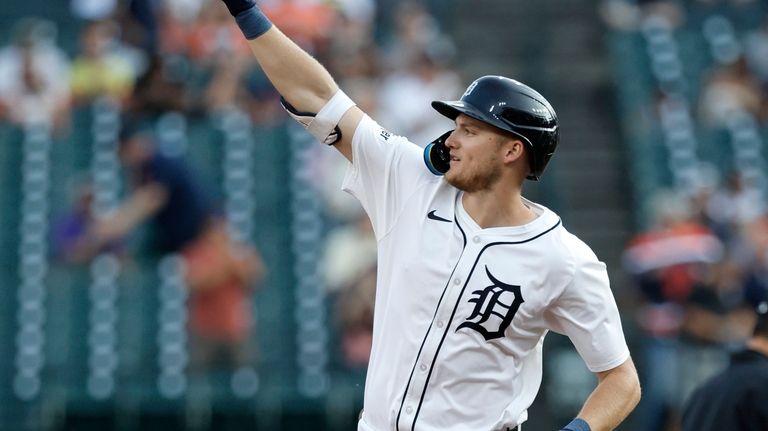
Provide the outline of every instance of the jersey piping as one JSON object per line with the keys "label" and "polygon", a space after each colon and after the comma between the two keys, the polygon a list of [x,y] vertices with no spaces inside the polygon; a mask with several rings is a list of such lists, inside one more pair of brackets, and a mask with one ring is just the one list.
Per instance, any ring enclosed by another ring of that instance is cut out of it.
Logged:
{"label": "jersey piping", "polygon": [[[530,238],[519,241],[507,241],[490,243],[484,246],[478,254],[466,279],[447,324],[444,333],[436,350],[435,355],[430,365],[422,393],[415,413],[413,422],[410,431],[414,431],[415,427],[424,399],[434,367],[445,339],[449,331],[456,312],[463,296],[465,290],[480,258],[487,249],[493,246],[500,245],[514,245],[526,243],[535,240],[557,228],[562,223],[559,219],[556,224],[544,231]],[[458,219],[454,218],[463,235],[464,231],[458,223]],[[402,412],[402,407],[405,399],[405,394],[400,409]],[[400,416],[400,412],[398,412],[398,421]],[[423,340],[422,345],[423,348],[424,341]],[[424,339],[426,341],[426,334]]]}
{"label": "jersey piping", "polygon": [[450,284],[450,280],[455,272],[456,268],[461,260],[461,258],[466,247],[467,242],[464,230],[458,222],[458,219],[454,215],[454,220],[462,235],[463,240],[462,251],[447,280],[443,291],[436,305],[432,320],[423,339],[415,360],[404,391],[401,403],[396,420],[396,430],[399,431],[399,423],[408,390],[420,356],[425,343],[432,328],[432,325],[438,312],[443,298]]}

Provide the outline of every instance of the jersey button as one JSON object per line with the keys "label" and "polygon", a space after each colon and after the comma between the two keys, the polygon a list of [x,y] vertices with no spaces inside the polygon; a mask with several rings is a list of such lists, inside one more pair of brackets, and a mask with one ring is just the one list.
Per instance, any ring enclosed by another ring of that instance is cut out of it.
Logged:
{"label": "jersey button", "polygon": [[454,280],[454,284],[457,285],[461,284],[461,279],[459,278],[455,278]]}
{"label": "jersey button", "polygon": [[421,371],[426,371],[427,367],[426,365],[422,363],[419,367]]}
{"label": "jersey button", "polygon": [[473,241],[474,243],[478,243],[480,242],[480,238],[479,236],[475,236],[474,238],[473,236]]}
{"label": "jersey button", "polygon": [[442,321],[438,321],[437,323],[437,327],[440,328],[442,328],[444,326],[444,322]]}
{"label": "jersey button", "polygon": [[409,406],[406,409],[406,413],[409,414],[411,414],[413,412],[413,408]]}

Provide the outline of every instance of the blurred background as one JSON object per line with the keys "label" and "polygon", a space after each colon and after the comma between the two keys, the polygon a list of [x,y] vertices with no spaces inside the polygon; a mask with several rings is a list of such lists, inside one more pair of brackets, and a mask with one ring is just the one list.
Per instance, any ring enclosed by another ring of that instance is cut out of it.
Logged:
{"label": "blurred background", "polygon": [[[342,156],[315,143],[281,111],[276,94],[254,61],[225,7],[215,0],[36,0],[2,2],[0,18],[0,430],[353,430],[361,406],[371,331],[375,282],[375,240],[358,203],[339,190],[345,166]],[[293,39],[325,64],[350,96],[387,129],[423,146],[452,126],[429,108],[430,100],[459,98],[467,84],[482,74],[500,74],[518,79],[541,91],[556,107],[562,129],[560,146],[541,183],[528,183],[525,195],[561,213],[567,228],[590,244],[608,265],[628,341],[644,385],[644,399],[621,430],[677,430],[681,406],[696,385],[726,366],[729,351],[741,345],[751,332],[754,305],[768,297],[768,216],[766,212],[768,115],[768,4],[763,0],[334,0],[262,0],[262,8]],[[566,339],[553,333],[547,338],[544,380],[525,429],[554,430],[574,416],[596,382]]]}

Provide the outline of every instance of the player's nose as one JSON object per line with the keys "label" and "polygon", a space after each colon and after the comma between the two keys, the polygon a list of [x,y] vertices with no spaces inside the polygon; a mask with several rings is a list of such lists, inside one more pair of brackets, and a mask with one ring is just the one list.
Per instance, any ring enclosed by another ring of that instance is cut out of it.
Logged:
{"label": "player's nose", "polygon": [[445,141],[445,145],[450,149],[453,149],[458,148],[458,142],[456,137],[457,133],[457,132],[456,128],[448,137]]}

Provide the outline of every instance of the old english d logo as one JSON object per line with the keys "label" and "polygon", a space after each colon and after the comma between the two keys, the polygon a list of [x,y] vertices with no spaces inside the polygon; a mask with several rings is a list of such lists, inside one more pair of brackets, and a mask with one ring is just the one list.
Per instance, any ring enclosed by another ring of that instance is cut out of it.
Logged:
{"label": "old english d logo", "polygon": [[492,284],[480,290],[474,290],[472,298],[467,302],[475,304],[473,311],[466,321],[459,325],[456,330],[466,327],[475,330],[481,334],[486,341],[503,337],[506,329],[510,324],[520,306],[524,301],[521,294],[520,286],[507,284],[500,281],[492,275],[486,266],[485,271]]}

